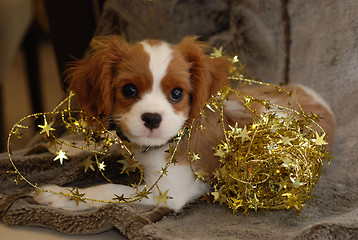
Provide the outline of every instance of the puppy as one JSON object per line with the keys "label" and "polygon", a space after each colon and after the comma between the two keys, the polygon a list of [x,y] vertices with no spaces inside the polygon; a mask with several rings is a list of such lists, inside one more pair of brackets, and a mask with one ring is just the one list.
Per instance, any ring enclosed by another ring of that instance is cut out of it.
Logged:
{"label": "puppy", "polygon": [[[147,151],[135,151],[134,156],[144,168],[144,179],[145,185],[139,186],[139,191],[154,184],[160,175],[160,170],[168,161],[168,144],[184,126],[191,124],[192,120],[200,117],[200,113],[205,107],[207,101],[221,88],[230,84],[227,75],[228,60],[223,57],[213,59],[204,54],[208,46],[193,37],[186,37],[178,45],[172,45],[162,41],[147,40],[134,44],[129,44],[119,37],[113,35],[101,39],[88,59],[78,60],[69,71],[71,82],[71,88],[75,93],[80,109],[95,116],[105,116],[102,123],[107,127],[114,124],[122,137],[137,145],[147,149]],[[167,172],[148,196],[141,200],[140,204],[157,206],[158,202],[157,196],[166,192],[167,196],[166,203],[168,208],[178,211],[187,203],[206,193],[208,189],[207,184],[197,180],[187,160],[188,136],[184,136],[178,147],[175,157],[177,162],[169,166]],[[278,105],[286,104],[292,98],[307,112],[314,112],[324,118],[321,124],[329,136],[328,140],[332,145],[334,129],[334,116],[328,105],[313,90],[300,86],[291,86],[287,89],[295,93],[291,96],[266,87],[241,89],[244,92],[257,98],[267,99]],[[218,113],[208,111],[203,123],[206,130],[192,133],[189,150],[200,154],[200,161],[194,162],[193,169],[200,170],[210,180],[213,170],[220,164],[214,153],[213,147],[217,146],[223,138],[222,124],[218,122]],[[117,195],[129,198],[135,194],[135,188],[110,183],[78,190],[89,199],[111,200]],[[104,204],[97,202],[79,202],[78,206],[66,196],[47,193],[41,193],[34,198],[37,202],[59,208],[75,210],[85,210]],[[224,124],[234,126],[237,122],[241,127],[251,122],[253,115],[236,99],[231,97],[225,102],[224,117]],[[43,187],[60,192],[69,192],[65,188],[54,186]],[[263,107],[257,106],[257,112],[266,111]],[[298,109],[298,104],[290,107]]]}

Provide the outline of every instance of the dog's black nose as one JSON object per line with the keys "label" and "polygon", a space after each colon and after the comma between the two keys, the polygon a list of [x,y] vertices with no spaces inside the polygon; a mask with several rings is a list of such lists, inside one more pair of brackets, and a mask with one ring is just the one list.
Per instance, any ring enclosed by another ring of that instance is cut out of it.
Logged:
{"label": "dog's black nose", "polygon": [[162,120],[162,118],[160,114],[156,113],[144,113],[141,117],[144,122],[145,127],[146,127],[151,130],[159,127]]}

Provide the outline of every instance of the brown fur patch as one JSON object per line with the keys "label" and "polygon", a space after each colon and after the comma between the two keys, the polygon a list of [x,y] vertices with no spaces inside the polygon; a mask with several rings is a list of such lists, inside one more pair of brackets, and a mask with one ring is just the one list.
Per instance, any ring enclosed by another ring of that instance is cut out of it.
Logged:
{"label": "brown fur patch", "polygon": [[191,119],[199,117],[199,113],[204,107],[208,99],[214,94],[222,87],[229,84],[226,74],[227,70],[228,62],[226,58],[220,58],[212,59],[207,56],[205,52],[208,47],[208,45],[202,42],[198,41],[196,37],[185,37],[176,47],[176,49],[181,52],[185,60],[191,64],[191,68],[190,69],[191,73],[192,95],[192,103],[190,117]]}
{"label": "brown fur patch", "polygon": [[173,49],[172,58],[168,66],[166,75],[164,77],[161,82],[161,86],[164,94],[169,100],[170,92],[175,88],[181,88],[184,93],[182,100],[178,102],[172,102],[170,101],[176,113],[181,112],[185,113],[183,114],[188,117],[190,109],[190,98],[192,89],[190,79],[190,65],[183,57],[180,52]]}
{"label": "brown fur patch", "polygon": [[[305,89],[299,85],[290,85],[283,88],[293,92],[292,96],[287,95],[286,93],[280,92],[275,89],[271,87],[257,87],[242,89],[242,91],[247,94],[257,98],[269,100],[273,103],[277,104],[281,106],[288,107],[296,111],[300,111],[300,106],[307,114],[314,113],[318,115],[322,118],[318,123],[325,131],[327,135],[327,150],[331,150],[333,146],[334,140],[335,122],[335,118],[332,112],[319,102],[315,97],[310,95]],[[262,106],[259,110],[259,113],[265,109]],[[313,129],[320,131],[314,124]]]}
{"label": "brown fur patch", "polygon": [[[123,113],[129,111],[132,105],[140,99],[144,94],[152,89],[153,85],[153,78],[151,72],[149,68],[149,64],[150,56],[145,52],[141,44],[137,44],[131,47],[126,58],[118,65],[117,76],[114,82],[115,94],[115,109],[116,113]],[[133,84],[137,88],[138,92],[137,96],[132,98],[126,98],[122,93],[122,87],[128,84]]]}
{"label": "brown fur patch", "polygon": [[[93,53],[86,59],[75,61],[67,71],[67,77],[71,82],[70,88],[76,95],[79,107],[84,111],[95,116],[102,114],[109,116],[113,113],[113,81],[117,74],[117,66],[128,53],[130,46],[121,38],[118,36],[112,35],[110,36],[102,37],[100,43],[94,46]],[[108,126],[108,122],[104,119],[104,124]]]}
{"label": "brown fur patch", "polygon": [[152,46],[157,46],[163,43],[161,42],[163,41],[152,39],[147,39],[146,42],[147,43]]}

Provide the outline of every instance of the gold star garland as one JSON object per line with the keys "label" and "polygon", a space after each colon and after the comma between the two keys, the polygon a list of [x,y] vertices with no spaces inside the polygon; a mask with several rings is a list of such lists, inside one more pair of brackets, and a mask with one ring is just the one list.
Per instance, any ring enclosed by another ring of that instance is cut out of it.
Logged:
{"label": "gold star garland", "polygon": [[45,115],[44,116],[44,125],[39,125],[40,128],[42,128],[42,131],[39,133],[42,134],[46,132],[46,133],[49,138],[50,134],[50,131],[56,130],[52,128],[52,126],[54,123],[55,122],[51,122],[49,125],[47,122]]}
{"label": "gold star garland", "polygon": [[[230,126],[228,131],[223,127],[225,140],[216,147],[213,154],[220,158],[220,166],[213,172],[214,180],[207,182],[213,187],[213,191],[208,194],[214,197],[213,201],[226,205],[235,212],[242,208],[245,213],[250,209],[288,209],[292,207],[299,211],[304,206],[304,202],[312,198],[313,191],[321,175],[321,171],[324,161],[331,159],[331,155],[327,153],[324,147],[326,143],[324,130],[316,123],[317,117],[304,114],[300,112],[278,106],[270,103],[271,107],[276,107],[283,110],[266,112],[256,116],[251,124],[246,125],[242,128]],[[224,89],[211,101],[209,110],[223,111],[224,102],[228,95],[239,93],[231,89]],[[199,161],[197,153],[191,153],[187,155],[190,162]],[[192,169],[197,178],[205,181],[205,177],[199,172]],[[312,129],[312,124],[319,127],[321,134]],[[256,104],[262,102],[253,98],[250,104]],[[196,129],[191,128],[189,135],[194,131],[201,131],[200,127]],[[279,115],[284,109],[287,116],[283,117]],[[218,122],[225,122],[220,113]],[[240,94],[237,96],[243,99],[247,97]],[[251,105],[245,105],[249,110]]]}
{"label": "gold star garland", "polygon": [[[229,88],[224,88],[207,103],[207,108],[200,114],[205,118],[205,111],[219,112],[218,122],[222,124],[222,128],[225,138],[214,150],[213,154],[219,158],[220,165],[213,173],[214,179],[206,182],[214,189],[204,197],[205,201],[211,196],[214,202],[227,205],[235,213],[241,208],[245,214],[250,209],[256,210],[261,209],[271,210],[276,209],[287,209],[294,208],[299,212],[306,201],[312,198],[313,190],[321,176],[321,172],[324,161],[330,161],[333,157],[325,150],[326,140],[326,134],[318,123],[320,117],[314,114],[309,115],[302,110],[298,111],[274,104],[267,100],[255,98]],[[236,96],[248,110],[255,114],[252,123],[239,128],[237,124],[226,129],[224,125],[224,104],[231,94]],[[236,86],[246,84],[272,87],[291,96],[291,93],[281,87],[246,78],[242,71],[243,67],[236,55],[231,61],[231,65],[229,69],[229,78],[234,81]],[[204,132],[200,119],[193,121],[189,130],[188,153],[188,159],[191,164],[201,159],[196,159],[197,153],[189,152],[190,146],[190,138],[193,131]],[[257,104],[263,105],[269,111],[259,114],[251,106]],[[198,179],[205,181],[207,179],[192,167],[192,172],[196,174]],[[312,129],[314,125],[320,132]],[[199,126],[196,130],[193,126]]]}
{"label": "gold star garland", "polygon": [[[183,133],[181,131],[175,143],[171,145],[169,150],[170,154],[168,163],[160,170],[160,175],[157,180],[152,186],[139,190],[138,186],[143,182],[143,168],[137,161],[127,145],[130,145],[107,130],[99,120],[82,111],[71,108],[71,100],[74,95],[71,91],[68,97],[59,104],[52,112],[40,113],[35,113],[23,118],[14,125],[10,131],[7,144],[8,156],[14,170],[7,172],[13,175],[14,182],[18,185],[20,181],[24,181],[36,189],[36,193],[45,192],[63,195],[70,197],[70,199],[75,200],[77,205],[81,202],[104,202],[108,203],[129,202],[135,202],[148,197],[154,187],[157,187],[160,194],[158,204],[162,203],[166,205],[166,199],[164,202],[164,196],[170,198],[166,196],[167,191],[162,194],[158,186],[159,181],[167,172],[168,167],[175,162],[174,156]],[[20,172],[12,158],[11,144],[13,136],[20,140],[24,131],[33,127],[33,120],[42,116],[44,120],[44,125],[38,125],[42,130],[38,133],[53,146],[58,150],[53,160],[61,165],[65,164],[64,160],[70,161],[70,159],[62,149],[63,145],[94,153],[94,162],[89,155],[84,161],[78,164],[84,167],[85,173],[90,169],[95,172],[95,165],[100,173],[107,181],[113,183],[110,179],[106,177],[105,172],[107,166],[104,161],[98,162],[99,155],[107,156],[112,155],[110,151],[115,145],[119,145],[123,152],[122,154],[123,160],[117,161],[123,164],[122,172],[130,173],[139,170],[140,174],[140,181],[132,186],[136,190],[136,194],[132,196],[126,197],[115,194],[112,201],[107,201],[99,199],[94,199],[86,198],[84,194],[80,194],[77,187],[69,191],[69,193],[59,192],[41,188],[37,183],[32,183]],[[73,134],[82,136],[86,147],[82,147],[78,142],[73,141],[70,143],[61,140],[56,134],[56,130],[54,126],[57,121],[64,126],[67,132]],[[88,126],[87,122],[93,122],[96,126],[100,126],[100,130],[94,127]],[[50,118],[50,123],[47,122]]]}
{"label": "gold star garland", "polygon": [[155,199],[157,199],[158,202],[157,203],[158,207],[162,202],[166,207],[167,205],[167,199],[172,199],[172,197],[168,196],[167,195],[169,191],[169,189],[168,189],[163,193],[161,192],[159,188],[158,189],[159,195],[157,196],[152,197]]}
{"label": "gold star garland", "polygon": [[[158,200],[158,205],[167,203],[169,188],[164,192],[159,189],[158,184],[162,177],[168,174],[168,166],[176,163],[175,154],[182,138],[186,135],[188,147],[187,157],[190,164],[203,160],[198,153],[192,152],[189,149],[191,135],[194,130],[202,133],[207,130],[200,120],[206,117],[206,111],[218,112],[220,116],[218,120],[222,127],[225,138],[213,151],[213,155],[220,158],[220,166],[213,172],[214,180],[206,182],[211,185],[213,190],[204,196],[203,200],[224,203],[235,212],[241,209],[245,212],[251,209],[288,209],[293,207],[299,211],[312,196],[313,190],[321,175],[323,162],[332,158],[324,149],[326,134],[317,123],[319,116],[298,111],[276,105],[264,99],[257,99],[230,88],[224,88],[211,98],[201,113],[201,119],[194,120],[190,126],[185,128],[180,131],[174,143],[169,144],[167,164],[158,170],[159,176],[153,186],[138,189],[143,179],[143,168],[136,160],[129,148],[129,144],[105,129],[100,120],[81,111],[71,108],[72,93],[51,112],[32,114],[22,119],[14,125],[9,134],[8,143],[8,155],[14,170],[7,172],[12,174],[16,185],[22,180],[34,187],[38,193],[43,192],[65,195],[76,201],[77,206],[80,202],[95,202],[118,203],[139,201],[151,194],[153,189],[157,188],[159,195],[152,197]],[[137,192],[132,196],[125,196],[120,193],[114,195],[111,201],[87,198],[75,188],[66,193],[43,189],[36,183],[32,183],[21,174],[13,161],[11,147],[12,137],[21,138],[25,130],[29,129],[33,125],[24,122],[42,116],[45,124],[37,126],[42,129],[39,134],[58,149],[54,161],[59,160],[60,165],[65,164],[64,160],[71,161],[61,147],[65,145],[94,153],[94,161],[89,156],[81,163],[86,173],[89,168],[93,171],[98,170],[107,181],[112,182],[105,175],[106,165],[104,161],[99,162],[98,156],[103,155],[107,156],[111,154],[110,150],[116,145],[122,149],[123,160],[117,161],[123,165],[122,172],[128,174],[139,169],[140,175],[140,181],[132,186]],[[229,95],[235,95],[255,116],[252,123],[239,128],[237,124],[226,129],[224,125],[223,105]],[[229,76],[235,86],[243,83],[270,86],[281,92],[290,93],[281,87],[246,78],[247,70],[237,57],[230,58],[231,64],[228,70]],[[67,132],[78,135],[82,135],[86,147],[76,142],[67,143],[56,136],[55,121],[65,126]],[[280,109],[261,114],[257,114],[255,110],[250,107],[255,104],[260,104],[269,109]],[[207,173],[192,168],[193,173],[202,181],[207,181]],[[215,49],[211,57],[222,57],[222,48]],[[87,125],[87,122],[93,122],[100,126],[100,130]],[[321,132],[313,131],[312,125],[318,126]],[[279,116],[283,111],[286,117]],[[198,128],[194,129],[195,124]]]}

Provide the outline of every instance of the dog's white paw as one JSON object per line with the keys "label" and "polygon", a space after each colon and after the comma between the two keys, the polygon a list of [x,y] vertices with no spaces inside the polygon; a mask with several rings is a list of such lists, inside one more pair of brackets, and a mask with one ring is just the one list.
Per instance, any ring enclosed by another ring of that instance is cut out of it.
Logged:
{"label": "dog's white paw", "polygon": [[87,210],[93,208],[90,203],[85,202],[71,198],[71,197],[60,194],[61,192],[66,194],[70,194],[72,189],[73,193],[74,192],[72,188],[68,188],[62,187],[55,185],[47,185],[42,187],[43,189],[52,191],[57,193],[44,192],[42,191],[34,193],[31,194],[31,195],[37,203],[44,205],[50,206],[51,207],[58,208],[75,211],[80,211]]}

